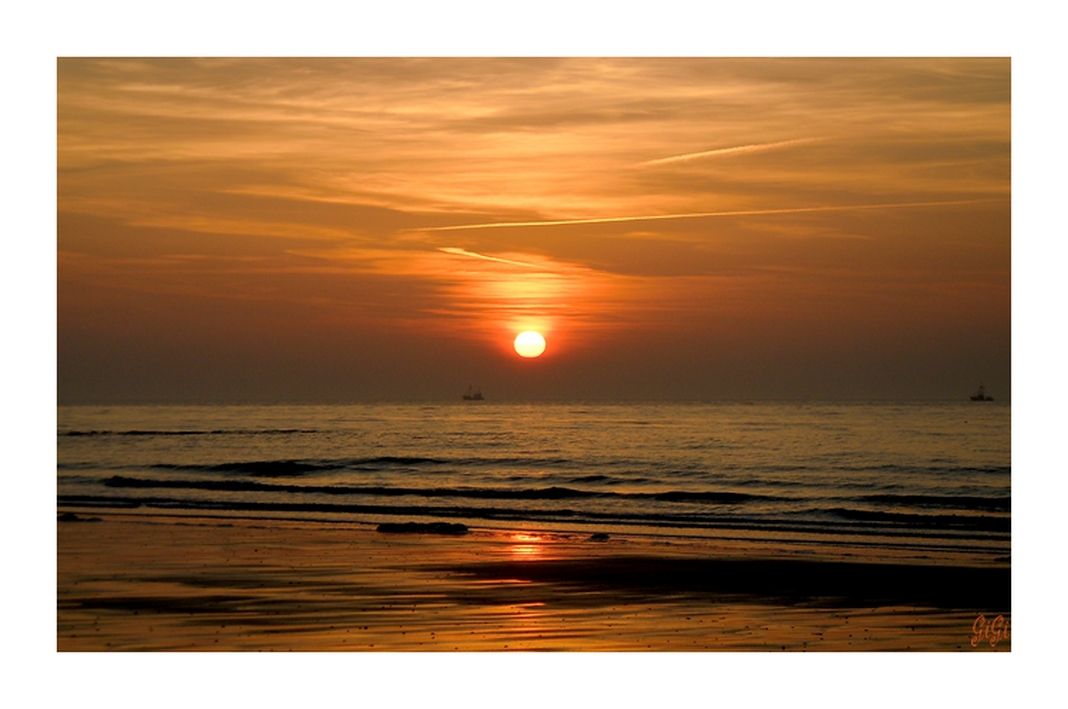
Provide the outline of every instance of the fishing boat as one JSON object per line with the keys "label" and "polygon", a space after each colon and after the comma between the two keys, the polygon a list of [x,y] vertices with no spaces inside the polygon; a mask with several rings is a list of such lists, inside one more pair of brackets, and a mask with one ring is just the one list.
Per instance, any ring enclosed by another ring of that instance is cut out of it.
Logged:
{"label": "fishing boat", "polygon": [[462,400],[483,400],[484,398],[479,388],[471,389],[473,388],[469,385],[467,393],[462,396]]}
{"label": "fishing boat", "polygon": [[985,394],[985,389],[984,385],[980,384],[977,393],[971,396],[970,399],[973,401],[993,401],[993,398]]}

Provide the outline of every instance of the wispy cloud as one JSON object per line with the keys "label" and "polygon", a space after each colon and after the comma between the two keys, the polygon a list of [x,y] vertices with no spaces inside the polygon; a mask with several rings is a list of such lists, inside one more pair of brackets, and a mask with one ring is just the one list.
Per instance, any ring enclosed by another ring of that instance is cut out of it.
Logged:
{"label": "wispy cloud", "polygon": [[454,247],[442,247],[437,250],[445,253],[472,258],[535,269],[540,269],[543,267],[530,263],[490,256]]}
{"label": "wispy cloud", "polygon": [[614,217],[516,222],[497,222],[420,228],[415,231],[451,231],[485,229],[575,225],[688,219],[699,218],[769,215],[851,211],[961,205],[1000,201],[996,199],[964,200],[913,202],[805,207],[756,210],[742,210]]}
{"label": "wispy cloud", "polygon": [[648,166],[668,164],[689,161],[702,158],[761,152],[821,141],[823,138],[804,138],[773,142],[750,144],[684,154],[642,162],[638,166]]}

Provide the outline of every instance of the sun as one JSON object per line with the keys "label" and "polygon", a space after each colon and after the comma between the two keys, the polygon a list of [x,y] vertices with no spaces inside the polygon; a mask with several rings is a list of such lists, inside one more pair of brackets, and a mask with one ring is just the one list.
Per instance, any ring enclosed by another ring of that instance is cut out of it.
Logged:
{"label": "sun", "polygon": [[526,331],[521,333],[515,338],[514,347],[517,353],[521,356],[527,358],[534,358],[538,357],[545,351],[546,345],[545,339],[540,333],[533,331]]}

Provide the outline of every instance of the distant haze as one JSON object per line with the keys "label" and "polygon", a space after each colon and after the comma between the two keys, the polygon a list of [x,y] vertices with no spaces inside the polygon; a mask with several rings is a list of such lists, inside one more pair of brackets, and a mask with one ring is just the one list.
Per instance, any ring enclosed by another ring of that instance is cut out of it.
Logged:
{"label": "distant haze", "polygon": [[[71,59],[58,60],[58,378],[60,403],[449,400],[477,385],[489,400],[964,399],[982,383],[997,400],[1010,400],[1010,61],[1006,59]],[[511,341],[523,330],[540,331],[548,343],[544,356],[528,360],[516,355]]]}

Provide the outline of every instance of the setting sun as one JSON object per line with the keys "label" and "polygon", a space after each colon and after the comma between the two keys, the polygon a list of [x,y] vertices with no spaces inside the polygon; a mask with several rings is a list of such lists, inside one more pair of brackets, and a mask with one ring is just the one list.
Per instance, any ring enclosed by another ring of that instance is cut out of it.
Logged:
{"label": "setting sun", "polygon": [[[40,578],[50,652],[843,652],[1010,652],[1019,493],[1012,484],[1041,468],[1019,466],[1015,432],[1041,430],[1012,416],[1017,354],[1048,331],[1041,288],[1055,285],[1053,272],[1016,274],[1018,250],[1057,264],[1057,240],[1012,227],[1020,212],[1057,202],[1013,158],[1032,152],[1043,131],[1014,146],[1013,121],[1046,94],[1038,56],[951,56],[954,49],[1003,49],[1004,13],[948,13],[870,13],[895,38],[922,26],[928,56],[838,56],[822,40],[855,37],[847,28],[766,36],[760,14],[729,19],[780,57],[728,51],[699,31],[675,53],[597,56],[497,56],[467,49],[474,35],[494,41],[519,20],[529,36],[553,34],[494,8],[502,27],[472,34],[465,19],[412,35],[411,11],[388,22],[420,56],[371,51],[365,56],[126,56],[123,49],[82,57],[85,32],[44,32],[58,52],[20,52],[32,66],[5,117],[30,117],[28,146],[26,226],[7,239],[26,316],[8,351],[36,362],[16,407],[35,433],[24,459],[47,488],[32,516],[55,540],[31,555],[57,570]],[[646,35],[650,20],[702,29],[718,17],[668,9],[644,13],[634,32],[616,31],[622,13],[593,13],[570,36]],[[927,677],[962,689],[974,661]],[[556,684],[537,671],[521,676],[523,692]],[[612,691],[620,682],[594,686],[596,704],[619,703]],[[519,686],[488,688],[484,698],[506,704]],[[784,700],[811,675],[801,672],[780,683]],[[664,699],[701,691],[673,680]],[[1029,314],[1026,339],[1017,339],[1020,312]],[[85,683],[67,673],[72,700]]]}
{"label": "setting sun", "polygon": [[527,331],[519,334],[515,339],[514,344],[515,351],[521,356],[528,358],[534,358],[538,357],[545,351],[546,345],[544,337],[539,333],[532,331]]}

